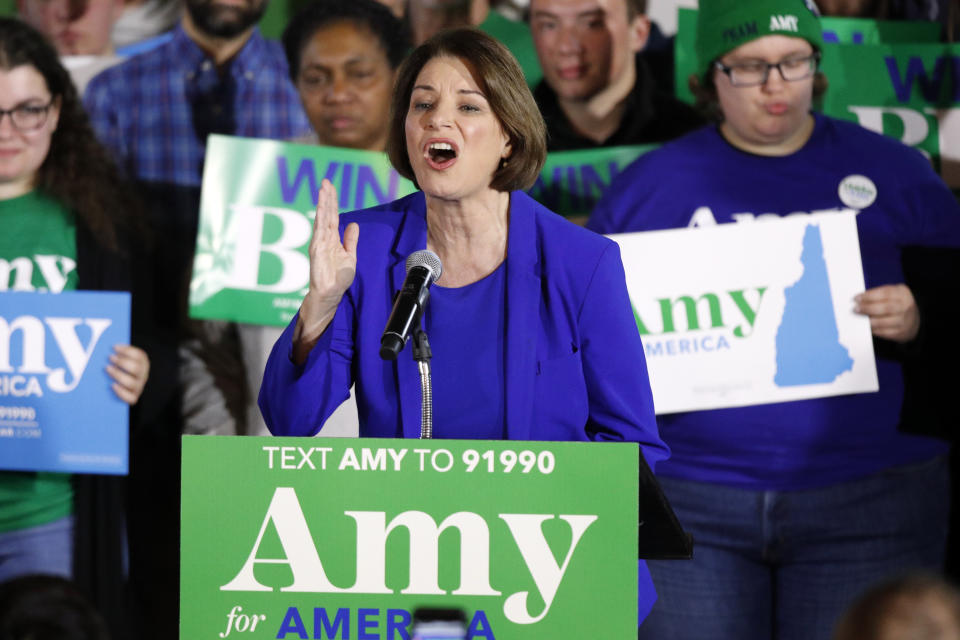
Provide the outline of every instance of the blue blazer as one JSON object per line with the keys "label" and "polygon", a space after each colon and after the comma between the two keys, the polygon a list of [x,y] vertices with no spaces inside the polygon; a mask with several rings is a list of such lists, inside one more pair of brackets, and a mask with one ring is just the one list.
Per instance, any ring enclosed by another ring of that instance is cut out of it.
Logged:
{"label": "blue blazer", "polygon": [[[629,301],[618,244],[570,223],[521,192],[512,192],[510,204],[506,266],[505,381],[506,432],[510,440],[573,441],[637,441],[650,468],[670,454],[658,434],[642,344]],[[425,197],[419,192],[382,206],[341,216],[340,234],[350,221],[360,224],[357,273],[334,318],[302,366],[292,364],[292,337],[297,318],[290,323],[270,353],[258,401],[268,427],[274,435],[314,436],[337,406],[347,398],[351,383],[355,383],[361,437],[420,437],[421,401],[419,373],[407,347],[394,362],[379,357],[380,339],[392,306],[392,296],[404,282],[406,256],[426,247]],[[657,596],[644,561],[638,561],[638,620],[644,620]]]}
{"label": "blue blazer", "polygon": [[[669,453],[658,435],[643,350],[627,293],[617,244],[566,221],[519,191],[511,194],[506,273],[505,415],[508,439],[555,441],[613,440],[639,442],[650,468]],[[392,306],[392,296],[404,281],[406,256],[426,246],[425,198],[419,192],[382,206],[341,216],[341,232],[350,221],[360,224],[357,274],[334,319],[302,367],[290,361],[295,317],[271,351],[258,400],[267,425],[275,435],[315,435],[355,382],[361,436],[419,438],[421,414],[419,373],[407,349],[392,363],[379,357],[380,338]]]}

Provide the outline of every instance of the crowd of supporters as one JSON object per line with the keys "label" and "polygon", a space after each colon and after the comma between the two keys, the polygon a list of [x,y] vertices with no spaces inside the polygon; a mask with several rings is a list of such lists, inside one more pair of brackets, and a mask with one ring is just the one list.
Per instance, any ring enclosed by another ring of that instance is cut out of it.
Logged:
{"label": "crowd of supporters", "polygon": [[[911,379],[950,376],[936,321],[956,310],[956,280],[931,295],[944,263],[957,274],[956,249],[960,248],[960,206],[925,158],[900,143],[815,112],[815,100],[830,88],[818,67],[824,44],[813,1],[773,0],[762,10],[736,0],[700,0],[694,106],[674,97],[672,42],[651,22],[645,0],[530,0],[529,5],[434,1],[318,0],[287,3],[273,39],[260,31],[269,0],[133,0],[16,0],[15,18],[0,18],[0,224],[0,258],[9,261],[38,253],[55,255],[75,266],[59,289],[121,289],[133,292],[133,345],[118,345],[112,375],[117,395],[131,404],[130,476],[124,480],[0,470],[0,582],[0,638],[177,638],[180,453],[181,434],[266,434],[255,400],[267,355],[281,330],[188,318],[186,312],[208,135],[222,134],[383,152],[387,146],[396,71],[410,50],[445,28],[472,26],[500,39],[517,58],[546,124],[549,152],[648,144],[663,145],[625,169],[598,205],[586,227],[601,234],[695,226],[690,214],[709,204],[716,223],[734,222],[734,215],[818,210],[839,176],[877,171],[903,191],[882,190],[879,212],[859,219],[867,286],[857,310],[871,318],[881,380],[879,393],[659,417],[659,427],[674,456],[661,467],[666,494],[703,549],[695,560],[650,563],[660,598],[645,630],[649,638],[741,638],[758,626],[802,629],[797,637],[828,638],[843,611],[868,586],[916,569],[953,575],[950,517],[950,433],[928,416],[960,416],[937,406],[950,398],[917,396]],[[958,637],[960,600],[949,585],[926,573],[871,590],[843,617],[836,638],[909,638],[882,631],[873,610],[897,611],[893,626],[909,628],[911,611],[926,615]],[[958,38],[960,6],[948,0],[824,0],[816,3],[823,15],[937,22],[947,43]],[[732,45],[720,31],[773,10],[805,14],[792,38],[765,33]],[[775,572],[785,619],[770,602],[740,608],[743,593],[761,591]],[[29,631],[27,624],[45,624],[47,606],[68,612],[77,629]],[[782,531],[770,545],[751,539],[754,524]],[[848,525],[848,546],[813,544]],[[690,616],[693,600],[714,613]],[[875,507],[850,516],[850,502]],[[878,630],[866,636],[860,620],[868,618]],[[757,515],[757,504],[788,515]],[[791,575],[798,565],[824,572]],[[11,273],[0,291],[17,288]]]}

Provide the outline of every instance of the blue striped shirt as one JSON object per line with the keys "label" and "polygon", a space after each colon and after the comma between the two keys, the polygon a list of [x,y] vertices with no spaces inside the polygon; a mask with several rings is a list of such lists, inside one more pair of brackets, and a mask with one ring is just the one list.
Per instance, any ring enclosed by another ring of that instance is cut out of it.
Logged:
{"label": "blue striped shirt", "polygon": [[178,26],[167,43],[106,70],[91,81],[84,96],[84,103],[99,138],[111,150],[127,176],[147,181],[198,187],[201,183],[206,137],[209,133],[287,140],[308,134],[311,130],[296,90],[289,78],[287,63],[279,43],[265,40],[256,28],[245,45],[219,74],[211,59]]}

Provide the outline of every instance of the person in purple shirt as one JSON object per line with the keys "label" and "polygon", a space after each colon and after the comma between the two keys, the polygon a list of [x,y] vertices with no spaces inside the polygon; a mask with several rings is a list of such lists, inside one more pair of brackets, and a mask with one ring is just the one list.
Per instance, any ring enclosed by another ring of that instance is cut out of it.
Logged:
{"label": "person in purple shirt", "polygon": [[[416,181],[421,191],[380,207],[338,217],[335,189],[326,181],[321,189],[310,250],[311,280],[299,312],[279,339],[267,363],[259,401],[267,425],[275,435],[315,435],[355,382],[361,437],[420,437],[420,380],[415,362],[405,353],[390,363],[380,358],[380,339],[392,305],[392,294],[403,284],[407,255],[426,248],[438,255],[444,268],[432,291],[423,322],[430,333],[434,368],[434,436],[446,438],[638,442],[651,469],[669,453],[658,437],[642,347],[627,296],[624,272],[616,243],[582,229],[539,205],[521,191],[532,184],[546,159],[545,128],[518,64],[505,47],[478,30],[461,29],[440,33],[416,49],[399,69],[387,151],[398,173]],[[645,616],[655,597],[644,563],[640,565],[640,617]]]}
{"label": "person in purple shirt", "polygon": [[692,562],[649,562],[660,598],[640,633],[643,638],[827,640],[840,613],[861,590],[891,573],[916,567],[936,569],[942,564],[948,511],[947,443],[901,431],[905,392],[904,365],[916,350],[929,347],[930,314],[921,313],[906,279],[902,259],[908,247],[960,247],[960,206],[921,153],[852,123],[811,113],[812,98],[825,87],[816,67],[823,47],[819,21],[802,0],[704,0],[700,5],[697,40],[699,91],[720,112],[720,123],[691,133],[640,158],[619,175],[592,215],[587,227],[604,234],[729,223],[762,225],[764,219],[818,212],[856,213],[866,289],[849,305],[869,318],[874,337],[880,391],[790,402],[662,415],[657,420],[673,456],[658,468],[666,495],[697,544]]}

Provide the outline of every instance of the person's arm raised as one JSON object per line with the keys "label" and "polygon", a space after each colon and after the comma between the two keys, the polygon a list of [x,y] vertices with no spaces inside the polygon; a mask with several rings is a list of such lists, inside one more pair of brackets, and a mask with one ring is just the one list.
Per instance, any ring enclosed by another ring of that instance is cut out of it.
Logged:
{"label": "person's arm raised", "polygon": [[359,226],[353,222],[345,229],[342,243],[340,238],[336,188],[324,178],[318,196],[318,201],[309,250],[310,270],[309,289],[301,305],[298,320],[293,339],[293,362],[301,366],[306,360],[310,352],[331,322],[344,293],[352,283],[356,272]]}

